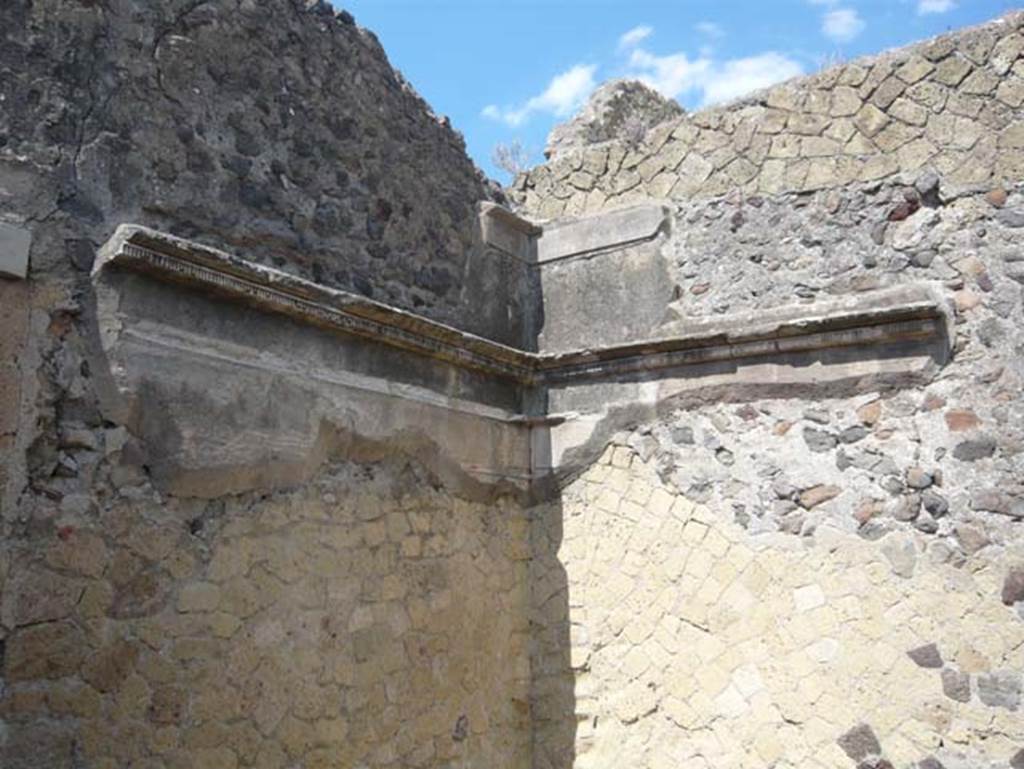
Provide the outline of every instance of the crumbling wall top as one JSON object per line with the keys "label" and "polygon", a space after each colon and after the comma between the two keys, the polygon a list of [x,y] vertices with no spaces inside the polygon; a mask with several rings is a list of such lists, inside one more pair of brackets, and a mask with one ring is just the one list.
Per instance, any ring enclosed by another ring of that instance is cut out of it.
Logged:
{"label": "crumbling wall top", "polygon": [[860,59],[756,93],[737,102],[665,120],[641,137],[627,137],[557,153],[551,161],[517,177],[512,194],[526,213],[543,218],[570,216],[621,206],[647,198],[681,200],[711,198],[728,194],[760,195],[821,190],[904,175],[912,178],[929,168],[944,177],[948,189],[974,189],[1015,182],[1024,175],[1024,63],[1019,60],[1024,47],[1024,12],[1014,12],[987,24],[943,36],[872,58]]}

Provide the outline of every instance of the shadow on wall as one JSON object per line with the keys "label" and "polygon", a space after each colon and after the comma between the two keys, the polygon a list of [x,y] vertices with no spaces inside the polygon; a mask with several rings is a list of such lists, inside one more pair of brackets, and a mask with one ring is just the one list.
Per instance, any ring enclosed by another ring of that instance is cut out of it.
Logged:
{"label": "shadow on wall", "polygon": [[[7,738],[0,741],[0,764],[8,769],[139,766],[164,734],[159,762],[177,766],[386,766],[425,767],[529,766],[527,624],[525,521],[510,500],[476,504],[456,497],[416,461],[394,456],[374,465],[327,461],[307,483],[277,493],[253,492],[212,501],[170,496],[151,498],[141,472],[135,498],[79,518],[56,536],[41,525],[12,561],[13,580],[5,587],[4,608],[11,618],[0,679],[0,706]],[[30,691],[34,701],[59,701],[73,691],[76,704],[51,710],[18,708]],[[109,596],[106,606],[90,596]]]}
{"label": "shadow on wall", "polygon": [[[540,489],[543,500],[531,510],[530,622],[531,630],[531,713],[533,728],[533,766],[537,769],[572,769],[578,756],[595,743],[600,718],[608,716],[607,691],[594,691],[589,667],[594,623],[599,621],[580,593],[588,588],[576,581],[571,590],[567,566],[601,558],[600,549],[625,547],[610,531],[604,542],[581,537],[566,539],[565,530],[580,530],[565,515],[588,515],[589,498],[583,507],[564,501],[560,490],[594,463],[617,433],[662,418],[679,409],[697,408],[713,402],[743,403],[768,398],[797,398],[810,400],[918,385],[931,380],[949,359],[947,328],[940,324],[938,335],[881,346],[855,346],[708,364],[671,370],[671,376],[684,379],[678,392],[662,391],[663,401],[642,404],[628,392],[622,402],[610,408],[587,442],[562,457],[567,464],[546,481],[559,488]],[[768,368],[779,365],[806,374],[800,383],[773,380]],[[534,438],[534,462],[551,450],[551,438],[547,430],[537,429]],[[667,378],[647,372],[624,378],[619,385]],[[553,391],[548,394],[556,402],[565,395]],[[608,398],[606,389],[598,397]]]}
{"label": "shadow on wall", "polygon": [[533,769],[572,769],[575,762],[578,725],[581,718],[590,719],[590,715],[579,711],[576,700],[576,674],[572,652],[572,631],[569,606],[570,599],[567,572],[559,557],[563,536],[563,506],[557,497],[534,508],[531,515],[531,544],[533,555],[530,572],[531,680],[531,704],[533,728]]}
{"label": "shadow on wall", "polygon": [[[532,769],[572,769],[575,762],[579,718],[576,698],[576,671],[572,654],[573,640],[570,613],[570,597],[567,571],[563,563],[564,510],[559,482],[550,471],[551,437],[549,425],[537,425],[532,432],[532,463],[536,475],[534,491],[537,502],[529,512],[530,533],[529,606],[531,689]],[[545,414],[549,406],[546,392],[538,392],[538,405]]]}

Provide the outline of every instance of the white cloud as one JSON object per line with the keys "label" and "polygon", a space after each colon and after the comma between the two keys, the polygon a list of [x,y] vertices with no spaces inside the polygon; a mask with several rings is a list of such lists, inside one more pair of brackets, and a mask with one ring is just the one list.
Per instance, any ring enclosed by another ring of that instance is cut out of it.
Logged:
{"label": "white cloud", "polygon": [[695,25],[695,29],[701,34],[709,38],[720,38],[724,36],[724,31],[721,26],[713,22],[707,21],[703,21]]}
{"label": "white cloud", "polygon": [[704,85],[705,103],[715,103],[730,100],[802,74],[803,70],[799,63],[781,54],[774,52],[767,52],[756,56],[727,61],[715,71],[715,76]]}
{"label": "white cloud", "polygon": [[708,76],[712,64],[711,60],[704,57],[692,60],[683,52],[664,56],[657,56],[645,50],[639,49],[633,52],[629,63],[637,77],[666,96],[674,98],[681,94],[699,88],[702,79]]}
{"label": "white cloud", "polygon": [[957,4],[952,0],[918,0],[917,11],[918,15],[933,14],[939,14],[947,12],[955,8]]}
{"label": "white cloud", "polygon": [[554,77],[542,93],[530,99],[519,107],[502,109],[493,104],[485,107],[481,113],[484,117],[494,120],[500,120],[514,127],[524,124],[535,112],[548,113],[560,118],[566,117],[584,103],[596,86],[594,78],[597,66],[579,64]]}
{"label": "white cloud", "polygon": [[654,30],[651,26],[644,25],[640,25],[629,30],[620,37],[618,43],[618,50],[621,51],[633,48],[652,34]]}
{"label": "white cloud", "polygon": [[822,33],[829,38],[836,42],[849,42],[858,36],[865,28],[865,23],[856,10],[847,8],[835,8],[824,15],[822,21]]}
{"label": "white cloud", "polygon": [[755,56],[718,62],[706,54],[692,60],[683,52],[662,56],[658,56],[641,49],[635,51],[631,57],[632,76],[636,77],[671,99],[691,94],[697,94],[702,105],[730,100],[801,74],[803,70],[799,63],[777,52],[768,52]]}
{"label": "white cloud", "polygon": [[[696,54],[681,51],[661,56],[648,50],[640,44],[654,32],[650,26],[637,26],[622,35],[619,41],[619,52],[627,45],[628,57],[623,75],[640,80],[669,98],[687,97],[687,102],[705,105],[730,100],[802,74],[802,64],[781,53],[770,51],[744,58],[724,60],[717,59],[713,48],[708,45],[701,46]],[[553,77],[542,92],[518,105],[506,106],[488,104],[480,111],[483,118],[519,127],[538,114],[563,119],[570,116],[583,105],[598,85],[595,79],[598,65],[580,63]],[[712,22],[701,22],[694,27],[708,38],[723,35],[721,28]],[[826,3],[834,0],[808,0],[813,3]]]}

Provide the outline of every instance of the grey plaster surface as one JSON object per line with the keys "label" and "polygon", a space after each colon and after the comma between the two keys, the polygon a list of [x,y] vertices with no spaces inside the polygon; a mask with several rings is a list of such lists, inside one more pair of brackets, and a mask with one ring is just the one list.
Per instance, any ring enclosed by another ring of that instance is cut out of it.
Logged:
{"label": "grey plaster surface", "polygon": [[605,212],[601,215],[555,221],[545,225],[537,243],[538,261],[543,263],[600,250],[606,250],[639,241],[652,239],[667,221],[667,209],[655,203],[649,203]]}
{"label": "grey plaster surface", "polygon": [[22,279],[27,278],[29,263],[29,255],[32,239],[31,233],[28,229],[11,223],[0,221],[0,276]]}

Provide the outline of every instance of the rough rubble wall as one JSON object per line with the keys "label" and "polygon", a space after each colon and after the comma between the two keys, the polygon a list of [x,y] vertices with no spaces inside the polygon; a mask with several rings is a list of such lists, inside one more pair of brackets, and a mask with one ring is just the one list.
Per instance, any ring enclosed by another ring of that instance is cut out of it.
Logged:
{"label": "rough rubble wall", "polygon": [[476,204],[490,195],[454,132],[434,115],[389,66],[373,36],[323,4],[291,2],[17,2],[0,3],[0,102],[0,223],[32,234],[28,280],[0,281],[0,510],[0,765],[7,767],[159,767],[422,766],[528,766],[528,671],[524,594],[525,525],[515,502],[466,502],[396,456],[364,467],[336,459],[303,488],[199,501],[155,490],[149,448],[98,404],[90,270],[95,250],[123,222],[145,223],[438,318],[472,326],[462,279],[472,266]]}
{"label": "rough rubble wall", "polygon": [[33,230],[32,273],[36,279],[83,266],[119,223],[134,222],[241,252],[325,284],[353,289],[439,319],[457,322],[468,314],[460,286],[471,255],[476,203],[491,196],[487,184],[465,154],[463,140],[394,72],[373,34],[356,27],[348,13],[334,14],[328,5],[290,0],[193,0],[87,3],[14,1],[0,7],[5,42],[0,58],[0,189],[0,214]]}
{"label": "rough rubble wall", "polygon": [[[361,766],[386,767],[529,767],[526,572],[528,549],[526,518],[509,503],[466,503],[439,489],[413,466],[394,461],[380,465],[332,464],[302,489],[270,496],[255,493],[208,502],[158,497],[144,481],[128,490],[32,513],[25,535],[5,551],[2,618],[5,627],[0,764],[9,769],[157,767],[207,769]],[[108,431],[98,473],[103,476],[125,450]]]}
{"label": "rough rubble wall", "polygon": [[[749,391],[690,397],[623,425],[616,462],[586,472],[563,491],[562,512],[539,516],[534,608],[543,641],[535,648],[537,761],[540,766],[671,766],[690,757],[696,766],[874,766],[923,767],[1024,766],[1024,736],[1020,729],[1024,626],[1024,403],[1024,269],[1020,88],[1021,13],[1001,21],[773,89],[752,101],[685,117],[655,128],[639,146],[601,145],[559,158],[518,180],[524,213],[542,218],[608,209],[644,198],[669,198],[672,223],[661,253],[674,297],[649,336],[685,334],[689,319],[817,301],[901,283],[931,281],[946,295],[956,312],[953,358],[924,386],[838,393],[807,386],[791,398],[759,399]],[[701,526],[685,527],[695,504]]]}
{"label": "rough rubble wall", "polygon": [[[692,419],[666,419],[651,428],[651,441],[668,455],[668,473],[682,492],[734,509],[756,528],[800,530],[805,514],[773,496],[768,485],[784,475],[799,489],[820,482],[857,490],[860,501],[848,496],[835,517],[848,526],[857,506],[875,498],[877,511],[915,521],[920,528],[938,526],[914,504],[922,498],[944,514],[951,505],[956,517],[982,514],[992,527],[1024,518],[1024,367],[1020,329],[1024,327],[1024,254],[1021,250],[1024,198],[1019,189],[945,199],[938,178],[927,174],[919,188],[892,183],[801,195],[776,196],[755,203],[739,200],[682,203],[676,208],[672,239],[663,250],[676,295],[652,337],[678,330],[690,318],[798,304],[902,283],[930,281],[941,287],[956,309],[953,358],[927,388],[885,394],[885,420],[874,412],[883,407],[878,393],[865,393],[856,406],[827,404],[828,392],[818,393],[812,401],[797,400],[769,424],[759,424],[757,406],[721,415],[698,400]],[[930,490],[931,480],[906,477],[916,467],[944,488]],[[948,535],[951,518],[939,528]]]}
{"label": "rough rubble wall", "polygon": [[991,24],[871,59],[860,60],[761,93],[736,104],[691,114],[662,124],[637,143],[615,142],[568,152],[517,178],[512,194],[534,215],[547,219],[597,211],[652,197],[679,200],[735,193],[756,194],[819,190],[933,167],[954,187],[965,188],[1017,181],[1024,172],[1024,63],[1019,58],[1024,50],[1024,13],[1016,13]]}
{"label": "rough rubble wall", "polygon": [[782,535],[756,536],[734,520],[732,510],[696,503],[660,481],[656,461],[646,462],[626,445],[617,445],[564,490],[560,508],[537,514],[531,575],[538,643],[535,649],[535,767],[795,767],[877,767],[973,769],[1019,766],[1024,759],[1024,722],[1020,717],[1024,660],[1024,615],[1007,606],[1003,564],[1024,558],[1021,541],[951,561],[947,547],[918,531],[891,535],[878,543],[835,529],[820,531],[815,544]]}

